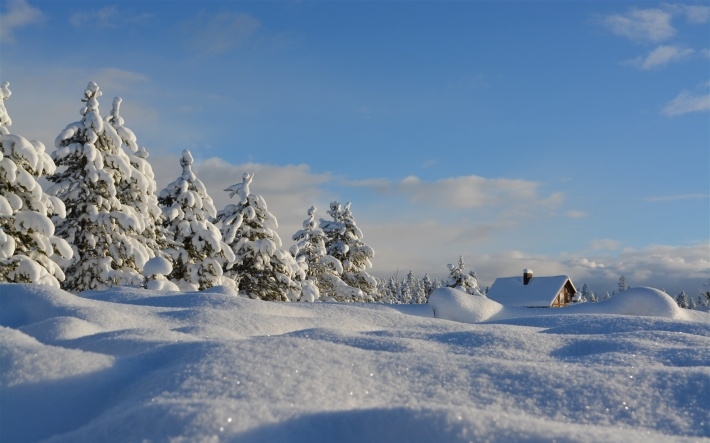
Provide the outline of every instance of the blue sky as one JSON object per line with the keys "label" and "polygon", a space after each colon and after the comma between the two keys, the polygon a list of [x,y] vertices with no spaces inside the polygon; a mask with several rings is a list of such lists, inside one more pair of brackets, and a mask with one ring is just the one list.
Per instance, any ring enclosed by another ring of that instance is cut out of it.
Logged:
{"label": "blue sky", "polygon": [[13,95],[6,104],[16,133],[45,142],[49,151],[61,128],[77,119],[86,82],[95,80],[103,90],[101,110],[108,113],[113,95],[123,97],[122,116],[151,154],[159,188],[177,176],[179,151],[190,148],[218,207],[228,202],[223,188],[239,181],[243,171],[257,172],[251,190],[263,195],[280,223],[280,233],[286,246],[313,203],[323,218],[329,200],[349,201],[366,241],[377,251],[372,274],[385,277],[396,271],[440,275],[462,254],[484,284],[531,267],[539,274],[565,273],[599,291],[611,290],[622,273],[631,284],[694,292],[710,278],[710,119],[710,8],[706,2],[645,2],[334,1],[330,2],[46,1],[3,0],[0,21],[0,78],[11,83]]}

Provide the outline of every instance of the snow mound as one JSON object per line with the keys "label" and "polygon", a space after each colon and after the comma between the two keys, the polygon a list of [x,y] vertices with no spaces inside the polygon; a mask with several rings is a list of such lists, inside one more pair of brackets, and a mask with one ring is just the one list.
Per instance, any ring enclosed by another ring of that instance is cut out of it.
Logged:
{"label": "snow mound", "polygon": [[502,305],[483,296],[472,295],[452,288],[438,288],[430,295],[428,303],[432,306],[435,317],[450,320],[467,323],[476,323],[488,320],[493,318],[502,312],[504,308]]}
{"label": "snow mound", "polygon": [[61,316],[30,324],[19,329],[25,333],[44,343],[50,343],[57,341],[71,340],[104,332],[104,329],[90,322],[73,317]]}
{"label": "snow mound", "polygon": [[679,307],[673,298],[664,292],[657,289],[646,287],[634,287],[626,290],[608,299],[595,303],[586,303],[570,306],[566,308],[572,313],[612,314],[623,315],[653,316],[673,319],[690,320],[693,315],[691,311]]}

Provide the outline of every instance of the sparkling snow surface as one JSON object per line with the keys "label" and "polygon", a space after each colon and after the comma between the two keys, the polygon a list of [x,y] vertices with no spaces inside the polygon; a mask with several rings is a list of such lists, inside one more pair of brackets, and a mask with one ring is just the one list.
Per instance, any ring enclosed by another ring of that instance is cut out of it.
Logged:
{"label": "sparkling snow surface", "polygon": [[127,288],[85,293],[80,297],[48,286],[3,284],[0,293],[0,442],[132,442],[151,441],[326,442],[641,441],[645,442],[700,441],[710,437],[710,314],[679,309],[665,293],[645,288],[631,289],[602,302],[559,309],[506,308],[488,299],[445,288],[433,293],[430,305],[400,305],[266,302],[237,297],[219,287],[197,293],[161,292]]}

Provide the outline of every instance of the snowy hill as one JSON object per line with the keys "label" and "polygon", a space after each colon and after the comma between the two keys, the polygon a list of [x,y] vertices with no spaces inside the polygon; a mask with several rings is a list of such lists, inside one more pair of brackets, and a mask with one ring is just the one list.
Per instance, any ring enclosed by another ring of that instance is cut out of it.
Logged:
{"label": "snowy hill", "polygon": [[710,314],[679,309],[666,293],[646,288],[632,289],[603,302],[560,309],[506,308],[488,299],[448,289],[437,290],[428,305],[405,305],[269,302],[240,298],[221,286],[196,293],[166,293],[128,288],[83,293],[81,297],[48,286],[0,284],[0,442],[123,442],[127,441],[352,442],[583,441],[698,441],[710,438]]}

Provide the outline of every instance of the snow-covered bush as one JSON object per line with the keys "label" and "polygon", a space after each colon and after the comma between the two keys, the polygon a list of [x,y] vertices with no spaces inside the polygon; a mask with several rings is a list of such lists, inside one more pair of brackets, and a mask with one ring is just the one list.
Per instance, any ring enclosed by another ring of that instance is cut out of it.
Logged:
{"label": "snow-covered bush", "polygon": [[46,284],[57,287],[65,277],[60,267],[54,260],[71,259],[73,251],[67,242],[55,236],[55,227],[49,216],[65,217],[65,207],[61,200],[44,193],[37,179],[55,171],[55,164],[46,152],[43,144],[37,141],[29,141],[22,136],[10,133],[9,127],[12,123],[4,103],[11,95],[8,82],[4,82],[0,88],[0,282],[17,282]]}
{"label": "snow-covered bush", "polygon": [[140,285],[143,279],[141,273],[144,263],[150,258],[146,247],[135,236],[141,232],[142,224],[135,212],[125,207],[117,197],[117,186],[131,176],[132,170],[129,159],[121,148],[122,141],[115,129],[100,117],[98,99],[102,93],[96,83],[89,82],[82,101],[86,104],[81,110],[82,119],[67,126],[56,139],[52,158],[60,169],[46,178],[55,184],[47,191],[62,200],[66,208],[66,218],[55,220],[58,236],[67,240],[74,250],[74,257],[65,272],[66,278],[62,285],[64,289],[75,292],[121,285]]}
{"label": "snow-covered bush", "polygon": [[193,158],[189,150],[183,150],[180,162],[183,174],[161,191],[158,199],[162,209],[163,226],[170,233],[169,244],[165,251],[172,260],[172,271],[168,278],[185,291],[203,290],[218,285],[237,287],[233,280],[223,276],[223,268],[229,269],[234,261],[234,255],[229,247],[222,240],[221,233],[210,220],[216,215],[216,210],[203,182],[197,178],[192,169]]}
{"label": "snow-covered bush", "polygon": [[278,226],[276,218],[268,210],[265,200],[259,195],[251,193],[249,187],[254,176],[245,172],[241,182],[225,189],[231,197],[238,196],[237,203],[228,205],[216,215],[215,222],[222,222],[221,230],[224,242],[228,244],[235,256],[235,265],[230,269],[225,270],[226,274],[235,278],[238,282],[240,292],[254,298],[281,301],[297,301],[301,295],[301,281],[305,279],[305,273],[288,251],[281,249],[281,240],[275,230]]}
{"label": "snow-covered bush", "polygon": [[167,277],[172,271],[172,265],[169,260],[161,256],[155,256],[146,262],[143,270],[143,274],[145,278],[145,288],[151,290],[179,291],[179,287],[167,279]]}

